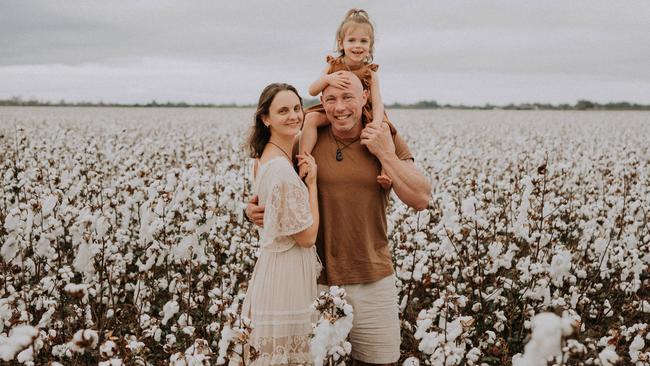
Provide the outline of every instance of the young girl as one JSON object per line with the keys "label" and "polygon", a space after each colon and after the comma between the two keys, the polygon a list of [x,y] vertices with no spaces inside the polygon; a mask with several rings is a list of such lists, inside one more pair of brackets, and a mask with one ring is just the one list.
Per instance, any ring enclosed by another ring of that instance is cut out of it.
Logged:
{"label": "young girl", "polygon": [[317,278],[321,270],[314,245],[319,224],[316,177],[317,169],[314,159],[309,153],[298,155],[298,165],[305,169],[304,184],[294,169],[291,157],[293,143],[303,121],[302,100],[293,86],[286,84],[271,84],[264,89],[260,97],[251,134],[248,139],[248,145],[255,162],[253,189],[260,203],[266,206],[264,213],[264,224],[260,231],[260,254],[255,266],[243,306],[242,314],[251,319],[254,328],[249,343],[259,355],[252,365],[267,365],[314,364],[310,353],[310,336],[315,313],[309,307],[317,296]]}
{"label": "young girl", "polygon": [[[364,88],[369,94],[367,103],[362,110],[366,122],[379,124],[388,121],[381,98],[377,74],[378,64],[372,64],[374,48],[374,28],[366,11],[359,9],[351,9],[347,13],[343,21],[339,26],[336,33],[336,46],[340,57],[327,56],[327,65],[318,79],[310,85],[309,90],[310,95],[317,96],[329,85],[335,87],[345,87],[351,82],[341,71],[350,71],[357,75],[362,82]],[[305,112],[305,122],[301,137],[301,151],[311,152],[316,143],[318,128],[329,124],[322,103],[308,108]],[[377,178],[378,182],[386,189],[390,187],[391,179],[382,172]],[[343,149],[348,146],[344,145],[337,150],[337,160],[343,159]],[[394,129],[391,125],[391,133],[394,133]]]}

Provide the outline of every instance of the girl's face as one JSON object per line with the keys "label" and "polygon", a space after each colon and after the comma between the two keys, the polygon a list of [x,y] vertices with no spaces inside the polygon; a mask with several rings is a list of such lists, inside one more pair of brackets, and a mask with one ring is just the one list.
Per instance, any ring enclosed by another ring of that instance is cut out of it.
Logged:
{"label": "girl's face", "polygon": [[367,56],[369,56],[371,47],[371,27],[367,24],[351,23],[345,30],[343,39],[339,39],[339,47],[343,50],[346,60],[355,63],[360,63],[365,62]]}
{"label": "girl's face", "polygon": [[269,108],[268,115],[262,117],[262,121],[270,128],[271,136],[276,135],[281,135],[284,137],[294,137],[300,129],[303,121],[303,111],[301,103],[297,95],[293,92],[289,90],[282,90],[276,94]]}

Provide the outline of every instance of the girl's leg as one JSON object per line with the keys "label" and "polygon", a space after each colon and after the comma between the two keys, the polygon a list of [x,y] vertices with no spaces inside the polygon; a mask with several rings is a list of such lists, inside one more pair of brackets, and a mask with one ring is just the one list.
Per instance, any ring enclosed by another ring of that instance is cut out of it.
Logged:
{"label": "girl's leg", "polygon": [[[392,186],[392,180],[385,172],[382,165],[381,171],[379,176],[377,176],[377,181],[383,189],[390,189]],[[382,123],[386,123],[390,126],[386,117],[385,115]]]}
{"label": "girl's leg", "polygon": [[317,131],[318,127],[324,126],[330,123],[329,122],[324,113],[316,112],[312,112],[305,115],[305,120],[300,139],[300,153],[307,152],[311,153],[316,143],[317,139]]}

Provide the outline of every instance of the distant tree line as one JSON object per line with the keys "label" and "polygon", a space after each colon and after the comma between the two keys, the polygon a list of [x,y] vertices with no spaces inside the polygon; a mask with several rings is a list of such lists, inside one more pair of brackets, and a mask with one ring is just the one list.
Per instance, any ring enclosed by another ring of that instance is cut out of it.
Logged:
{"label": "distant tree line", "polygon": [[486,104],[481,106],[477,106],[460,104],[439,104],[434,100],[429,101],[422,101],[412,104],[407,104],[395,103],[386,105],[387,108],[408,109],[466,109],[489,110],[582,110],[650,110],[650,105],[646,105],[626,102],[611,102],[606,104],[593,102],[586,100],[580,100],[573,104],[559,104],[557,105],[545,103],[521,103],[517,104],[511,103],[507,105],[498,105]]}
{"label": "distant tree line", "polygon": [[58,101],[60,102],[43,101],[32,99],[25,100],[20,97],[12,97],[11,99],[5,100],[0,100],[0,106],[42,106],[65,107],[154,107],[158,108],[162,107],[181,108],[245,108],[254,107],[254,104],[246,104],[242,105],[234,103],[223,104],[205,103],[170,102],[157,102],[156,100],[146,103],[133,103],[129,104],[125,103],[86,102],[70,102],[63,100]]}
{"label": "distant tree line", "polygon": [[[439,104],[434,100],[424,100],[409,104],[395,103],[386,105],[387,108],[398,109],[460,109],[483,110],[603,110],[650,110],[650,105],[625,102],[598,103],[587,100],[580,100],[573,104],[524,103],[501,105],[486,104],[481,106],[458,104]],[[154,100],[144,104],[137,103],[133,104],[94,102],[69,102],[62,100],[55,102],[32,99],[25,100],[20,97],[13,97],[7,100],[0,100],[0,106],[38,106],[71,107],[145,107],[198,108],[250,108],[256,106],[252,104],[241,104],[231,103],[225,104],[203,103],[169,102],[158,102]],[[319,103],[319,99],[312,98],[303,100],[306,107]]]}

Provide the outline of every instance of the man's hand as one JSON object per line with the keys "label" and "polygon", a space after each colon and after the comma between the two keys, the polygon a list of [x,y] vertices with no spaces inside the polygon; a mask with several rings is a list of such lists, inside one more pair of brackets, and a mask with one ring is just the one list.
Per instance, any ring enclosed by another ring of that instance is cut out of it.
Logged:
{"label": "man's hand", "polygon": [[264,205],[258,205],[259,201],[259,197],[255,194],[249,201],[246,207],[245,211],[245,215],[256,225],[263,228],[263,219],[264,215],[265,207]]}
{"label": "man's hand", "polygon": [[369,152],[378,157],[382,154],[390,153],[394,154],[395,150],[395,146],[390,131],[390,127],[385,123],[378,124],[376,123],[368,123],[361,132],[361,141],[360,143],[368,148]]}

